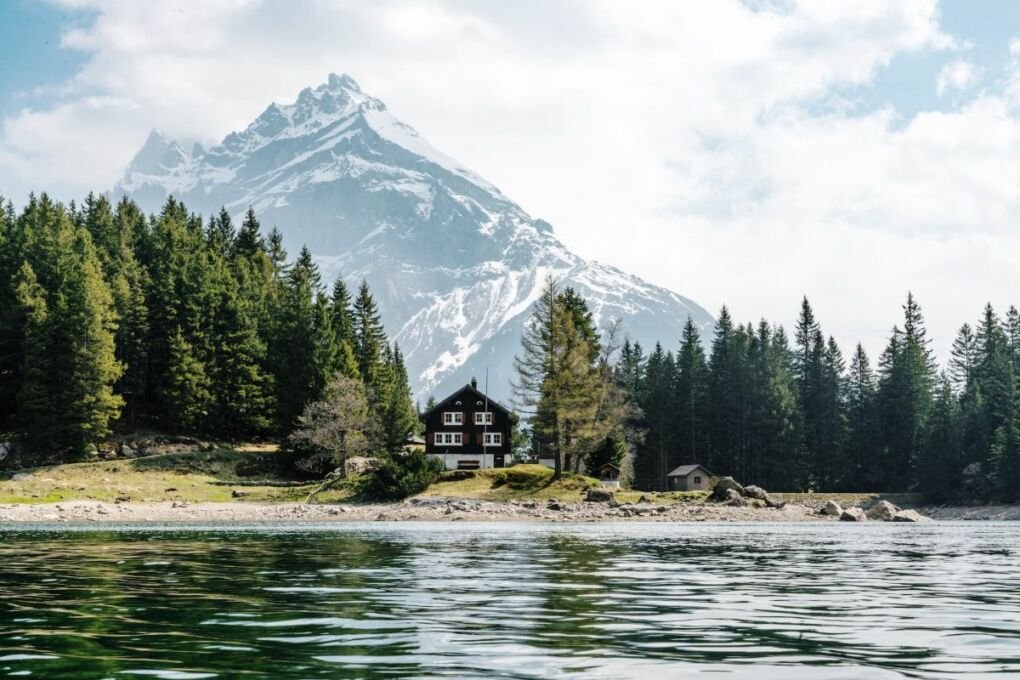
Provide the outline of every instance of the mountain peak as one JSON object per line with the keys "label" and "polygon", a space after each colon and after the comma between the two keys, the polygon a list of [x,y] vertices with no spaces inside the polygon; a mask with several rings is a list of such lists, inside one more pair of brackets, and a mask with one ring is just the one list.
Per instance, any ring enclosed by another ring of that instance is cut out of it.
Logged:
{"label": "mountain peak", "polygon": [[160,174],[164,171],[176,167],[187,160],[187,155],[175,141],[165,136],[158,128],[154,128],[149,134],[144,144],[132,160],[129,166],[129,172],[134,172],[146,174]]}
{"label": "mountain peak", "polygon": [[360,86],[352,77],[347,74],[343,74],[339,75],[335,73],[330,73],[327,82],[327,87],[331,90],[350,90],[355,92],[362,93]]}
{"label": "mountain peak", "polygon": [[[244,130],[229,133],[219,145],[187,153],[161,133],[154,130],[116,190],[139,201],[145,211],[155,213],[170,194],[198,213],[216,212],[223,206],[235,216],[253,206],[263,223],[280,225],[293,248],[308,244],[328,280],[340,275],[350,282],[369,280],[392,338],[401,344],[417,397],[438,394],[491,367],[492,385],[508,386],[519,336],[549,274],[585,294],[597,319],[627,318],[627,334],[643,343],[680,335],[680,323],[690,315],[706,330],[712,318],[693,302],[609,267],[585,261],[558,240],[547,222],[534,218],[489,183],[430,144],[347,75],[330,73],[324,82],[303,90],[292,103],[272,104]],[[506,388],[496,387],[493,394],[506,396]]]}

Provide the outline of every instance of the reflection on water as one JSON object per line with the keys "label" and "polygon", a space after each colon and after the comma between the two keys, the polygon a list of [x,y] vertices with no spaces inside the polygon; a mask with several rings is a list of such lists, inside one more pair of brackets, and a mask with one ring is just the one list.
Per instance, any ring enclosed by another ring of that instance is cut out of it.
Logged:
{"label": "reflection on water", "polygon": [[1009,524],[871,525],[663,525],[403,524],[237,530],[0,530],[0,677],[33,675],[44,678],[307,678],[488,677],[674,678],[710,671],[732,677],[781,678],[1002,677],[1020,672],[1020,533]]}

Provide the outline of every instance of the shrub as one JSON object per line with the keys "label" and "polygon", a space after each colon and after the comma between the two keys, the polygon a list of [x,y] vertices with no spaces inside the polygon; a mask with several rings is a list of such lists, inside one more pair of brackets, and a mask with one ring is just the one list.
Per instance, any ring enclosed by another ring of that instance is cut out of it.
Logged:
{"label": "shrub", "polygon": [[497,469],[493,475],[493,486],[497,487],[505,485],[514,490],[525,490],[537,488],[548,482],[553,474],[553,470],[543,465],[517,465],[509,468]]}
{"label": "shrub", "polygon": [[365,486],[365,495],[375,500],[399,500],[423,492],[438,479],[443,470],[443,466],[441,462],[422,453],[412,453],[386,458]]}

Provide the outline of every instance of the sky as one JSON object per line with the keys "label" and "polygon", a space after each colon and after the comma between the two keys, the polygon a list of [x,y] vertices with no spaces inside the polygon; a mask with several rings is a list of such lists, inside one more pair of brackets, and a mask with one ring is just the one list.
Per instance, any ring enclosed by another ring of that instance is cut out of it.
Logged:
{"label": "sky", "polygon": [[276,1],[4,0],[0,2],[0,193],[21,205],[32,190],[67,200],[111,188],[153,127],[186,143],[212,144],[246,125],[273,101],[286,102],[334,72],[348,74],[440,149],[495,184],[533,215],[549,221],[566,244],[583,256],[617,266],[690,297],[714,313],[725,303],[738,320],[793,323],[802,296],[808,295],[823,326],[849,353],[858,340],[873,354],[880,351],[909,290],[921,301],[937,353],[944,359],[960,323],[976,320],[987,301],[1001,311],[1020,300],[1020,4],[1011,0],[815,0],[716,0],[706,3],[642,0],[486,0]]}

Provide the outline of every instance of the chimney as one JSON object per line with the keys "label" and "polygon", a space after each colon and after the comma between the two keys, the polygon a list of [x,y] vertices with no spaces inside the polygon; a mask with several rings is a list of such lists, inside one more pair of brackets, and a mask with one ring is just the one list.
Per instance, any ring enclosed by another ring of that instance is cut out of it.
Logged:
{"label": "chimney", "polygon": [[472,377],[470,384],[472,388],[477,390],[477,381],[475,377]]}

